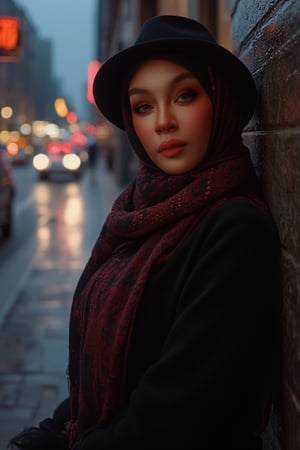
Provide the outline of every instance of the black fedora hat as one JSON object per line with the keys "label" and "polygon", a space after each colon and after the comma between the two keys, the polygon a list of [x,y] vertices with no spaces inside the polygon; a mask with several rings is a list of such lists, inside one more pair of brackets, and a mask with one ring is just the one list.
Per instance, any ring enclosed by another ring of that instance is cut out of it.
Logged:
{"label": "black fedora hat", "polygon": [[123,50],[111,57],[101,66],[94,80],[93,91],[95,102],[102,114],[111,122],[119,128],[124,129],[121,104],[121,90],[122,82],[128,71],[146,58],[157,57],[168,53],[190,55],[193,59],[206,62],[216,68],[219,72],[232,86],[240,102],[245,119],[245,124],[251,119],[256,105],[256,88],[253,78],[248,69],[236,56],[222,46],[218,45],[215,39],[203,25],[197,21],[186,17],[164,15],[153,17],[145,22],[134,45]]}

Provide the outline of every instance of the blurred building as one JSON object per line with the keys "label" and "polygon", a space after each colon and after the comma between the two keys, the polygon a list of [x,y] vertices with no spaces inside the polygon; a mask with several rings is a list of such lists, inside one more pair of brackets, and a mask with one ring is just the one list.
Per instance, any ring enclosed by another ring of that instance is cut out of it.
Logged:
{"label": "blurred building", "polygon": [[21,37],[21,48],[20,53],[16,61],[8,62],[0,58],[0,111],[3,106],[8,106],[12,108],[13,114],[9,120],[3,119],[0,114],[0,131],[7,128],[11,130],[18,130],[22,123],[31,123],[35,120],[44,120],[57,122],[58,118],[53,107],[55,98],[61,95],[61,85],[59,80],[54,77],[53,72],[53,50],[51,41],[40,37],[35,27],[23,10],[16,5],[13,0],[0,1],[0,16],[19,17],[20,21]]}
{"label": "blurred building", "polygon": [[[263,188],[278,227],[282,246],[282,298],[283,302],[282,321],[283,372],[278,392],[278,401],[274,408],[271,420],[264,438],[264,450],[300,450],[300,306],[300,182],[299,134],[300,116],[300,79],[299,75],[300,59],[299,45],[300,5],[299,0],[252,1],[238,0],[102,0],[99,2],[98,33],[98,58],[101,62],[117,51],[132,44],[142,23],[151,16],[162,14],[176,14],[198,19],[209,28],[221,45],[234,51],[246,64],[254,75],[259,93],[256,115],[244,131],[244,140],[250,150],[257,172],[261,177]],[[113,133],[108,145],[112,169],[120,184],[125,184],[135,175],[136,162],[126,138],[122,132],[113,127]],[[99,124],[106,121],[99,113]]]}

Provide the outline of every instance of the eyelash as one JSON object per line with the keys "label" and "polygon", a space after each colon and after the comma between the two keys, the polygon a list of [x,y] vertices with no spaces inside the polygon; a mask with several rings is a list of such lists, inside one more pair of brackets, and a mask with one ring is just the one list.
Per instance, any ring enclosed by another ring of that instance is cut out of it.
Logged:
{"label": "eyelash", "polygon": [[[149,108],[151,108],[150,105],[146,104],[140,104],[142,105],[138,105],[133,108],[133,111],[136,113],[142,114],[148,112]],[[142,108],[144,108],[147,107],[147,110],[146,111],[142,111]]]}
{"label": "eyelash", "polygon": [[[192,101],[196,96],[197,95],[196,92],[192,91],[186,91],[181,94],[176,98],[176,102],[181,103],[186,103]],[[137,113],[138,114],[144,114],[146,113],[152,108],[151,105],[147,104],[148,103],[144,103],[142,104],[137,104],[139,105],[133,107],[133,112]],[[143,110],[143,108],[146,108],[146,110]],[[184,97],[183,99],[181,98]]]}
{"label": "eyelash", "polygon": [[192,100],[196,97],[196,93],[192,91],[185,91],[187,92],[183,92],[179,97],[178,95],[177,101],[182,97],[188,97],[186,100],[186,98],[182,101],[180,101],[180,103],[184,103]]}

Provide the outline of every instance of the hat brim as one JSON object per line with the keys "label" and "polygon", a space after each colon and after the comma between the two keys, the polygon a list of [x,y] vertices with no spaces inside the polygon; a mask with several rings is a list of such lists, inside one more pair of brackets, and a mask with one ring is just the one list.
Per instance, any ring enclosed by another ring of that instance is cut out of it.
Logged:
{"label": "hat brim", "polygon": [[207,42],[199,42],[199,40],[174,38],[175,39],[155,40],[142,44],[137,44],[127,48],[111,57],[103,64],[96,75],[93,85],[93,93],[96,104],[102,114],[111,122],[119,128],[124,129],[121,104],[121,89],[124,76],[130,68],[146,59],[150,57],[157,57],[168,52],[187,55],[189,54],[195,59],[199,56],[199,60],[211,64],[232,86],[237,97],[240,102],[245,119],[245,125],[249,122],[254,112],[256,104],[256,88],[253,78],[248,69],[236,56],[222,46]]}

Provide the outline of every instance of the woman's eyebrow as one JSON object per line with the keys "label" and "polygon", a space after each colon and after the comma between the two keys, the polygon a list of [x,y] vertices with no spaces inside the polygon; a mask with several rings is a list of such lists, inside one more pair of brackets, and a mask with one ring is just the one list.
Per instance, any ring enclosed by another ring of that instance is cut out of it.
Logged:
{"label": "woman's eyebrow", "polygon": [[196,77],[192,72],[188,71],[182,73],[177,75],[172,81],[171,84],[175,84],[182,81],[183,80],[190,78],[196,78]]}
{"label": "woman's eyebrow", "polygon": [[[188,71],[187,71],[179,74],[172,79],[170,83],[171,86],[176,84],[186,79],[191,78],[196,78],[196,76],[192,73]],[[144,94],[148,92],[148,91],[146,88],[134,87],[130,89],[129,89],[128,93],[129,97],[133,95],[142,94]]]}
{"label": "woman's eyebrow", "polygon": [[144,94],[148,92],[148,90],[144,88],[134,87],[130,89],[129,89],[128,93],[129,97],[133,95],[140,94]]}

